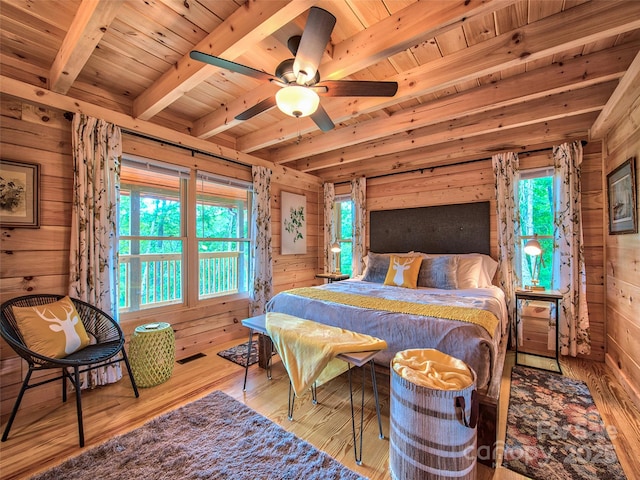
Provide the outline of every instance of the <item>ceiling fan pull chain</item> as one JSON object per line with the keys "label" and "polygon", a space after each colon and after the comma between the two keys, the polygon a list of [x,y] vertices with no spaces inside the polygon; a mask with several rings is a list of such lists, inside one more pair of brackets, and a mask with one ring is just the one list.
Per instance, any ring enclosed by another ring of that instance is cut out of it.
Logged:
{"label": "ceiling fan pull chain", "polygon": [[298,133],[296,144],[299,145],[302,139],[302,138],[300,130],[300,117],[298,116],[296,117],[297,121],[297,125]]}

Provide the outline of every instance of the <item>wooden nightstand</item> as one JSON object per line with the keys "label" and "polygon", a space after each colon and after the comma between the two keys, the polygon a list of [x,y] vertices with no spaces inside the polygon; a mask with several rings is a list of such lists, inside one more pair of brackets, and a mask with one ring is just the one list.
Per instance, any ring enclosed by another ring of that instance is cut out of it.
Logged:
{"label": "wooden nightstand", "polygon": [[316,278],[320,278],[327,279],[329,284],[338,281],[345,280],[350,278],[348,274],[332,273],[321,273],[315,275]]}
{"label": "wooden nightstand", "polygon": [[[559,303],[563,296],[560,292],[549,290],[540,291],[534,290],[517,290],[515,294],[516,302],[516,365],[533,366],[524,363],[526,356],[530,356],[555,359],[558,373],[562,373],[559,358],[559,341],[558,334],[559,312]],[[528,326],[526,322],[532,323],[532,319],[521,314],[520,302],[525,300],[547,302],[554,305],[555,309],[555,329],[554,333],[555,343],[555,356],[545,355],[540,349],[533,351],[527,349],[526,340],[524,337]],[[523,338],[523,345],[520,347],[518,339],[522,334]]]}

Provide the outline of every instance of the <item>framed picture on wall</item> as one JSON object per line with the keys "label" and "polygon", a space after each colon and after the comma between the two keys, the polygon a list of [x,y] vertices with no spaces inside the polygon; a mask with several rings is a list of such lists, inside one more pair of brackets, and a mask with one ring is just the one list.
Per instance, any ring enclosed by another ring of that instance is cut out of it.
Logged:
{"label": "framed picture on wall", "polygon": [[0,160],[0,227],[16,227],[39,228],[39,165],[27,163]]}
{"label": "framed picture on wall", "polygon": [[609,223],[609,234],[618,234],[637,233],[638,229],[636,187],[635,160],[633,156],[607,175],[607,188]]}
{"label": "framed picture on wall", "polygon": [[306,228],[306,196],[285,192],[281,192],[281,214],[282,218],[281,249],[281,254],[306,254],[307,235]]}

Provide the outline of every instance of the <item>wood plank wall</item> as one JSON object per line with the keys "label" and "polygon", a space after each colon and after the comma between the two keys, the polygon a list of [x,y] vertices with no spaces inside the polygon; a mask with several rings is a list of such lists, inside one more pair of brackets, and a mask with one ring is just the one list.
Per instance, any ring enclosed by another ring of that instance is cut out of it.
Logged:
{"label": "wood plank wall", "polygon": [[[410,173],[386,176],[367,180],[367,211],[382,210],[489,201],[491,212],[491,235],[490,242],[492,255],[496,259],[498,254],[495,190],[491,161],[487,159],[469,163],[423,170]],[[604,315],[603,232],[602,227],[603,205],[600,144],[596,142],[588,145],[584,148],[582,176],[583,190],[582,194],[588,303],[590,314],[592,341],[592,354],[588,357],[601,362],[604,358]],[[552,165],[551,149],[538,152],[519,154],[521,169],[533,168]],[[336,187],[336,193],[344,193],[345,186]]]}
{"label": "wood plank wall", "polygon": [[[607,327],[606,332],[606,362],[614,372],[637,405],[640,406],[640,233],[617,235],[608,235],[608,216],[605,216],[606,302]],[[630,157],[635,157],[636,161],[635,179],[638,184],[640,169],[640,98],[637,98],[617,125],[608,132],[604,141],[603,180],[606,186],[606,175],[612,171]],[[640,198],[638,186],[636,184],[636,199]],[[640,220],[640,208],[635,215]]]}
{"label": "wood plank wall", "polygon": [[[3,95],[1,102],[1,141],[2,159],[41,164],[41,227],[37,229],[0,229],[0,302],[19,295],[41,293],[67,293],[72,187],[71,122],[65,119],[61,111],[44,109]],[[272,218],[274,270],[273,274],[276,291],[295,286],[307,286],[317,283],[314,276],[318,270],[318,246],[321,242],[319,217],[321,190],[320,183],[306,182],[285,172],[272,175]],[[239,322],[248,315],[248,300],[246,295],[236,295],[193,307],[164,310],[160,317],[158,311],[124,317],[120,322],[128,339],[136,326],[151,321],[170,321],[176,333],[176,357],[180,359],[235,338],[244,339],[247,330]],[[246,180],[252,180],[249,168],[165,144],[130,135],[123,134],[123,149],[125,153],[205,170]],[[306,255],[280,255],[280,194],[282,190],[305,195],[307,199],[307,228],[308,242]],[[12,407],[27,366],[4,341],[0,341],[0,415],[4,421]],[[38,388],[37,394],[26,394],[22,403],[23,407],[35,405],[44,399],[59,397],[59,384],[55,382]]]}

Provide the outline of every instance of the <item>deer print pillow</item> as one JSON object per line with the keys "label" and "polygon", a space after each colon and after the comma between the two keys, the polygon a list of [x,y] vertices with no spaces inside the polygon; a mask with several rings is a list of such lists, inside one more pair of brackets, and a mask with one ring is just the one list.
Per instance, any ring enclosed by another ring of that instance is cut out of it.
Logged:
{"label": "deer print pillow", "polygon": [[90,339],[71,299],[67,296],[60,300],[49,304],[30,307],[12,307],[17,323],[18,328],[24,339],[25,343],[29,349],[44,356],[55,358],[62,358],[89,345]]}
{"label": "deer print pillow", "polygon": [[422,257],[404,257],[392,255],[390,259],[389,266],[384,283],[385,285],[389,285],[417,289],[417,281],[422,261]]}

